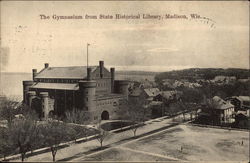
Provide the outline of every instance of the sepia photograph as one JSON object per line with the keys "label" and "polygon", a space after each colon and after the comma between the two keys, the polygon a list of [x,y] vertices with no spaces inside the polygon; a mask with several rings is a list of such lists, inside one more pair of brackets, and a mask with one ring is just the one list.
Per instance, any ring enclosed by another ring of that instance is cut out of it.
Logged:
{"label": "sepia photograph", "polygon": [[246,163],[250,161],[249,147],[250,115],[249,30],[249,1],[111,1],[100,0],[94,1],[4,1],[0,2],[0,162],[179,162],[216,162],[220,163],[229,162]]}

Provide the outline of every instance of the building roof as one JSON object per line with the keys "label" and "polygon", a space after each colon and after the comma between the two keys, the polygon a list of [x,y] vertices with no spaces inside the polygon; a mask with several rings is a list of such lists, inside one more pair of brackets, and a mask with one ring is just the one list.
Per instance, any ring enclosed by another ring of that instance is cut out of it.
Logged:
{"label": "building roof", "polygon": [[144,89],[144,92],[150,97],[154,97],[158,95],[159,93],[160,95],[160,92],[158,88],[147,88],[149,89]]}
{"label": "building roof", "polygon": [[215,109],[219,109],[223,110],[234,107],[234,105],[233,105],[229,102],[225,101],[219,97],[218,96],[214,96],[212,99],[214,103],[215,107],[214,105]]}
{"label": "building roof", "polygon": [[69,83],[65,84],[67,83],[35,83],[35,84],[30,87],[32,88],[45,89],[49,89],[64,90],[78,90],[79,88],[78,84],[72,84],[74,83],[67,84]]}
{"label": "building roof", "polygon": [[250,96],[238,96],[238,99],[242,101],[246,101],[250,102]]}
{"label": "building roof", "polygon": [[[74,66],[72,67],[49,67],[45,69],[44,69],[37,74],[35,78],[53,78],[70,79],[84,79],[87,75],[87,66]],[[99,66],[90,66],[88,67],[92,68],[92,72]]]}
{"label": "building roof", "polygon": [[142,91],[140,88],[136,87],[136,88],[132,90],[129,96],[133,96],[136,97],[140,96],[140,95]]}

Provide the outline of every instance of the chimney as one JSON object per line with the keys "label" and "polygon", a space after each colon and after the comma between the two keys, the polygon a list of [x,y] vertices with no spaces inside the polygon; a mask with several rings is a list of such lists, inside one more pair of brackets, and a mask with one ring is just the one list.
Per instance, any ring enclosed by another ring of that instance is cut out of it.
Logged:
{"label": "chimney", "polygon": [[114,86],[115,72],[115,68],[110,68],[111,76],[111,93],[114,93]]}
{"label": "chimney", "polygon": [[32,69],[32,73],[33,81],[36,81],[34,80],[37,74],[37,69]]}
{"label": "chimney", "polygon": [[103,78],[103,73],[104,65],[104,61],[99,61],[100,73],[100,77]]}
{"label": "chimney", "polygon": [[88,67],[87,70],[87,79],[89,82],[92,78],[91,73],[92,69]]}
{"label": "chimney", "polygon": [[44,65],[46,66],[43,68],[48,68],[49,67],[49,63],[45,63]]}

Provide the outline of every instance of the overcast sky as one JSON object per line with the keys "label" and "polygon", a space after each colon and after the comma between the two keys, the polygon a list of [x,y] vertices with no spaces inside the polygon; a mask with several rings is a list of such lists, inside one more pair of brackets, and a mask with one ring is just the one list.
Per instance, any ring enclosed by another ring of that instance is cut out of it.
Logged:
{"label": "overcast sky", "polygon": [[[216,67],[227,68],[231,67],[240,68],[249,68],[249,2],[235,2],[231,1],[213,2],[200,1],[182,2],[163,1],[157,2],[105,2],[101,1],[91,2],[78,1],[70,2],[54,2],[48,1],[42,2],[30,1],[32,2],[19,1],[1,2],[1,71],[16,72],[31,72],[32,68],[42,69],[46,61],[52,66],[77,66],[86,65],[86,44],[90,43],[89,51],[90,59],[90,65],[97,65],[99,60],[104,60],[107,67],[115,66],[119,70],[167,71],[167,70],[188,68],[193,67],[199,67],[203,68]],[[39,14],[51,16],[55,14],[59,16],[82,15],[95,15],[104,14],[108,15],[121,14],[150,14],[158,15],[173,14],[184,15],[197,14],[210,19],[176,19],[150,20],[146,19],[134,20],[88,20],[84,19],[78,20],[41,20]]]}

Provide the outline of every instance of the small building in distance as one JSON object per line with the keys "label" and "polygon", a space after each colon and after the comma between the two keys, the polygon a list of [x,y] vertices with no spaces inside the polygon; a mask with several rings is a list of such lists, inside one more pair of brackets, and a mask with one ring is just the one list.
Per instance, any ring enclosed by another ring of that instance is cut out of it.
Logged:
{"label": "small building in distance", "polygon": [[203,121],[209,121],[213,123],[214,124],[227,124],[232,123],[235,121],[234,114],[234,105],[233,105],[229,102],[224,100],[217,96],[214,96],[213,98],[209,100],[209,106],[204,106],[199,114],[199,119]]}
{"label": "small building in distance", "polygon": [[158,95],[160,94],[160,90],[157,88],[146,88],[148,89],[140,88],[137,87],[135,88],[130,92],[129,97],[132,101],[134,98],[139,99],[145,103],[145,104],[149,104],[152,100],[153,102],[153,98]]}
{"label": "small building in distance", "polygon": [[236,81],[236,77],[234,76],[215,76],[214,80],[213,81],[213,82],[218,83],[223,83],[227,84],[234,83]]}
{"label": "small building in distance", "polygon": [[93,66],[55,67],[49,67],[49,63],[45,63],[45,67],[39,72],[35,69],[32,70],[33,74],[33,81],[23,81],[23,102],[28,105],[39,113],[40,117],[46,119],[51,116],[65,116],[65,112],[68,110],[79,109],[86,112],[89,117],[90,121],[95,121],[111,119],[116,119],[119,115],[116,114],[119,109],[125,109],[128,96],[128,86],[129,82],[125,80],[115,80],[115,68],[110,68],[110,71],[104,67],[104,62],[100,61],[98,66]]}
{"label": "small building in distance", "polygon": [[248,96],[233,96],[226,99],[228,101],[235,106],[235,111],[240,111],[238,110],[243,111],[249,111],[250,107],[250,97]]}
{"label": "small building in distance", "polygon": [[156,101],[161,101],[167,104],[167,103],[180,100],[181,97],[183,93],[181,91],[177,91],[176,90],[172,91],[162,91],[156,96],[155,96],[153,100]]}

